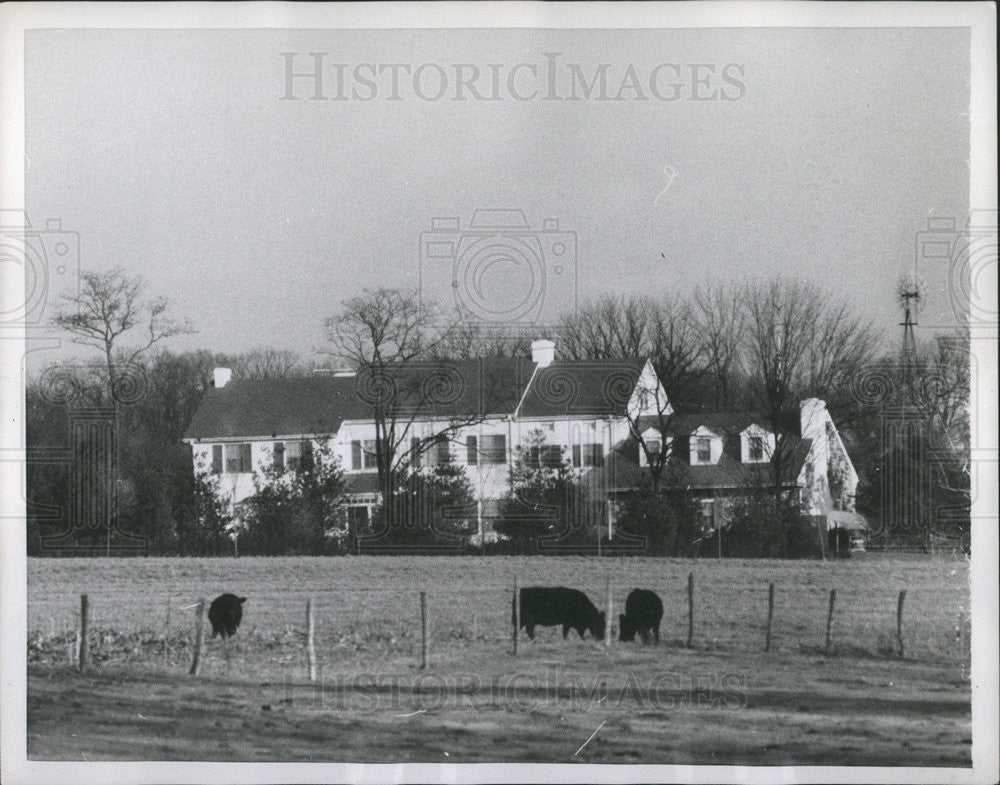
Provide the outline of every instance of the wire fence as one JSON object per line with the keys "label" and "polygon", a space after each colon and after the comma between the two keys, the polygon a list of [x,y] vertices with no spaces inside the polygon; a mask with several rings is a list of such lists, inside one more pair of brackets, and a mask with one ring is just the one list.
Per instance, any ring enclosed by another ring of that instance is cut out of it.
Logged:
{"label": "wire fence", "polygon": [[[662,599],[665,612],[659,629],[662,651],[686,646],[690,626],[692,648],[705,651],[762,652],[767,645],[769,584],[775,584],[769,648],[770,653],[804,652],[843,656],[899,657],[902,649],[906,659],[967,662],[970,656],[968,565],[960,559],[881,559],[864,562],[793,562],[567,558],[437,559],[430,557],[370,557],[366,559],[299,559],[189,560],[192,570],[178,570],[176,560],[126,561],[133,574],[123,576],[104,560],[92,564],[115,575],[106,585],[81,579],[85,571],[52,574],[43,563],[29,578],[29,662],[78,662],[80,643],[80,584],[85,583],[89,599],[87,647],[92,663],[125,662],[175,669],[187,667],[196,653],[195,606],[198,601],[232,589],[248,597],[236,643],[210,640],[211,630],[206,622],[206,666],[213,672],[244,669],[252,665],[298,668],[307,660],[306,604],[311,600],[315,626],[314,652],[320,668],[330,669],[345,661],[396,662],[401,658],[418,663],[429,645],[430,661],[511,652],[514,585],[563,585],[582,590],[600,611],[606,611],[608,590],[611,596],[610,651],[632,651],[643,644],[618,642],[618,617],[632,588],[652,589]],[[540,645],[577,645],[576,640],[563,644],[561,628],[540,628],[535,634]],[[523,641],[517,656],[528,657],[540,650]],[[830,614],[830,589],[836,589],[836,601]],[[422,613],[420,593],[425,593],[427,613]],[[906,590],[901,617],[899,592]],[[689,575],[694,583],[689,602]]]}

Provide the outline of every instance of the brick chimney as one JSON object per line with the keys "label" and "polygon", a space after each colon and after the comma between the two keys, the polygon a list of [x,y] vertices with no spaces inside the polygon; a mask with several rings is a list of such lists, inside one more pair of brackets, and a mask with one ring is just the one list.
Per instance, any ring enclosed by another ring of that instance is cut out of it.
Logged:
{"label": "brick chimney", "polygon": [[554,361],[555,345],[553,341],[546,339],[533,340],[531,344],[532,357],[532,361],[540,367],[546,367]]}

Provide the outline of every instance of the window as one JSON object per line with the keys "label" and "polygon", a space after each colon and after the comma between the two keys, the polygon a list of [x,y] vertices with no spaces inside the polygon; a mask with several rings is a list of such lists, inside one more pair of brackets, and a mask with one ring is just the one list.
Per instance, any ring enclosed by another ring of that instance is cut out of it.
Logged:
{"label": "window", "polygon": [[466,439],[466,460],[469,465],[478,465],[478,448],[477,437],[474,435],[469,435]]}
{"label": "window", "polygon": [[285,467],[285,446],[283,442],[275,442],[273,445],[273,468],[277,471],[284,471]]}
{"label": "window", "polygon": [[376,453],[375,440],[355,440],[351,442],[352,450],[352,470],[357,471],[364,469],[368,469],[377,468],[377,458]]}
{"label": "window", "polygon": [[756,462],[763,461],[764,457],[764,439],[760,436],[749,436],[749,460]]}
{"label": "window", "polygon": [[223,445],[212,445],[212,474],[221,474],[223,470]]}
{"label": "window", "polygon": [[285,445],[285,459],[288,470],[297,471],[306,468],[312,453],[312,445],[311,441],[306,440],[302,441],[290,442]]}
{"label": "window", "polygon": [[447,436],[440,435],[435,438],[434,447],[434,457],[435,463],[440,464],[446,463],[451,459],[449,442]]}
{"label": "window", "polygon": [[711,437],[697,437],[696,446],[697,461],[700,463],[711,463]]}
{"label": "window", "polygon": [[529,448],[526,455],[526,461],[529,466],[540,468],[558,468],[562,462],[562,448],[557,445],[536,445]]}
{"label": "window", "polygon": [[660,439],[655,438],[645,439],[646,449],[650,457],[655,460],[657,456],[659,456],[662,450],[662,443]]}
{"label": "window", "polygon": [[248,442],[239,444],[228,444],[224,445],[225,459],[225,469],[227,473],[252,473],[251,446]]}
{"label": "window", "polygon": [[584,467],[600,467],[604,465],[603,445],[599,443],[589,443],[591,444],[573,445],[573,466],[577,468]]}
{"label": "window", "polygon": [[712,526],[714,517],[714,500],[710,499],[700,500],[700,508],[701,514],[706,525]]}
{"label": "window", "polygon": [[484,435],[482,438],[482,444],[480,450],[481,463],[486,464],[506,464],[506,437],[502,434],[497,435]]}

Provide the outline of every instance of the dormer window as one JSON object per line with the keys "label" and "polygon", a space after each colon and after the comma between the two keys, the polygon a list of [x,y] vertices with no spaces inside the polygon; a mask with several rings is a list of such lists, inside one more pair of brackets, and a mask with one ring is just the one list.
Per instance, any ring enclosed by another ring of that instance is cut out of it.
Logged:
{"label": "dormer window", "polygon": [[672,439],[668,436],[665,441],[660,431],[657,428],[651,427],[641,434],[642,444],[639,450],[639,466],[649,466],[651,462],[655,465],[659,463],[661,455],[666,451],[669,457]]}
{"label": "dormer window", "polygon": [[690,460],[692,465],[717,464],[722,454],[722,436],[710,430],[706,426],[701,426],[692,433],[690,439]]}
{"label": "dormer window", "polygon": [[741,449],[741,460],[744,464],[749,463],[768,463],[774,454],[776,446],[774,434],[760,426],[756,424],[751,424],[740,433]]}

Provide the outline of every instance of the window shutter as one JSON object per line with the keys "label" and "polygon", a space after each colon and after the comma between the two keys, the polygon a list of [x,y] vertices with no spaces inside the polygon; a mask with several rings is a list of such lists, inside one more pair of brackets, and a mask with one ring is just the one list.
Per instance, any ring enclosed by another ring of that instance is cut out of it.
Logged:
{"label": "window shutter", "polygon": [[447,437],[438,435],[436,442],[436,462],[440,464],[443,463],[447,463],[450,457],[450,446]]}
{"label": "window shutter", "polygon": [[223,470],[223,447],[220,443],[212,446],[212,472],[215,474],[221,474]]}
{"label": "window shutter", "polygon": [[592,464],[596,467],[603,467],[604,461],[603,444],[598,443],[593,445],[594,460]]}
{"label": "window shutter", "polygon": [[572,446],[572,456],[573,466],[578,468],[581,467],[581,447],[578,443]]}
{"label": "window shutter", "polygon": [[362,469],[362,453],[360,440],[355,440],[351,442],[352,458],[352,470],[356,471]]}
{"label": "window shutter", "polygon": [[420,468],[422,456],[420,450],[421,439],[415,436],[410,438],[410,460],[412,468]]}
{"label": "window shutter", "polygon": [[252,465],[251,448],[251,444],[245,443],[240,445],[240,456],[241,472],[248,473],[253,471]]}
{"label": "window shutter", "polygon": [[474,435],[469,435],[466,440],[467,462],[470,465],[478,465],[477,437]]}
{"label": "window shutter", "polygon": [[283,471],[285,467],[285,446],[283,442],[275,442],[273,446],[273,465],[275,470]]}

